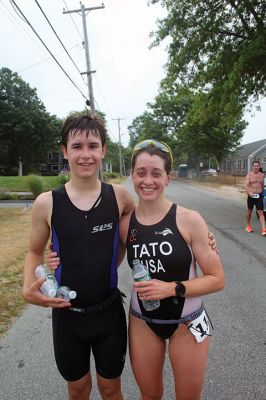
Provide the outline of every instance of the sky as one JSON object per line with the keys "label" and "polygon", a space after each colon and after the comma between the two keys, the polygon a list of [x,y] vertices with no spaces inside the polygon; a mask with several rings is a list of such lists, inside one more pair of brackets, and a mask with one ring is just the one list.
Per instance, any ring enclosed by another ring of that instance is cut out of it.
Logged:
{"label": "sky", "polygon": [[[89,46],[91,70],[96,72],[91,75],[96,108],[106,114],[108,132],[113,141],[118,141],[118,118],[120,118],[121,136],[122,145],[126,146],[128,142],[127,126],[147,109],[146,104],[153,101],[158,92],[159,84],[165,74],[164,67],[167,61],[166,43],[151,49],[150,31],[156,30],[156,21],[167,14],[159,4],[147,6],[147,0],[106,0],[103,8],[89,11],[86,18]],[[10,0],[0,0],[0,67],[7,67],[16,72],[32,87],[37,88],[37,94],[44,104],[48,112],[64,119],[72,110],[84,110],[85,100],[81,93],[88,97],[87,77],[81,73],[86,71],[85,51],[82,45],[83,37],[82,17],[79,13],[63,14],[63,10],[80,10],[80,1],[73,0],[15,0],[15,2],[70,78],[74,85],[56,63],[38,38],[18,14],[16,7],[13,8]],[[266,106],[266,99],[261,99],[261,111],[254,110],[253,114],[246,113],[246,119],[249,123],[241,142],[243,144],[266,138],[265,120]],[[68,56],[37,5],[40,5],[74,62]],[[85,8],[102,6],[102,0],[82,0]]]}

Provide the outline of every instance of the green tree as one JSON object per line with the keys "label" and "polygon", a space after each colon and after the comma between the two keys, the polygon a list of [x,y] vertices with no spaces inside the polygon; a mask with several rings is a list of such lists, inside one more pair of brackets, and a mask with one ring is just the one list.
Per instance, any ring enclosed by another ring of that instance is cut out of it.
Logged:
{"label": "green tree", "polygon": [[[266,1],[236,0],[161,0],[162,5],[167,9],[168,15],[158,23],[158,29],[154,36],[154,45],[158,44],[167,37],[171,40],[168,47],[169,57],[167,71],[169,78],[174,82],[178,80],[192,87],[210,92],[216,86],[215,95],[220,95],[219,99],[222,105],[229,104],[234,96],[240,104],[245,105],[250,97],[257,99],[259,95],[265,95],[266,60]],[[159,2],[159,0],[152,0],[151,3]]]}
{"label": "green tree", "polygon": [[1,164],[8,172],[16,170],[20,171],[19,166],[23,166],[24,173],[33,171],[36,164],[42,159],[47,160],[47,152],[58,145],[59,141],[59,127],[61,122],[58,118],[47,113],[43,104],[38,97],[35,89],[33,89],[16,73],[7,68],[2,68],[0,71],[0,131],[1,151],[0,149]]}

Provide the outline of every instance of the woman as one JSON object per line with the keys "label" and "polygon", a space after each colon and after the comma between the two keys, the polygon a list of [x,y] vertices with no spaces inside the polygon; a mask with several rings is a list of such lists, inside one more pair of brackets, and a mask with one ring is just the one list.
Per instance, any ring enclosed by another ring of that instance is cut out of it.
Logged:
{"label": "woman", "polygon": [[[203,383],[209,343],[209,323],[203,307],[200,296],[220,290],[224,287],[223,269],[217,252],[215,240],[208,236],[208,228],[201,216],[195,211],[189,210],[174,204],[165,197],[164,191],[169,182],[173,160],[170,148],[164,143],[152,139],[140,142],[134,148],[132,156],[132,177],[135,190],[139,198],[139,203],[135,211],[120,220],[120,240],[127,251],[128,263],[132,269],[134,259],[139,259],[143,264],[148,266],[152,280],[144,282],[137,282],[133,284],[129,321],[129,335],[130,357],[134,375],[141,392],[141,400],[160,400],[163,395],[163,367],[166,350],[166,340],[169,340],[168,350],[174,376],[176,396],[177,400],[199,400]],[[145,311],[141,300],[160,300],[160,307],[153,311]],[[47,257],[47,262],[52,269],[57,266],[59,260],[54,252]],[[196,259],[202,271],[202,276],[197,278],[195,265]]]}
{"label": "woman", "polygon": [[[130,216],[123,218],[120,223],[120,237],[127,249],[128,263],[132,269],[134,259],[139,259],[144,265],[148,266],[152,280],[133,283],[129,322],[129,341],[131,362],[135,378],[141,391],[142,400],[160,400],[163,395],[163,367],[166,350],[166,340],[169,339],[168,351],[175,382],[176,400],[193,400],[200,399],[203,383],[209,344],[209,322],[201,302],[201,296],[221,290],[224,286],[224,275],[222,265],[217,252],[213,251],[208,244],[208,227],[199,213],[174,204],[165,197],[165,189],[169,182],[173,160],[170,148],[164,143],[152,139],[140,142],[134,148],[132,156],[132,178],[135,190],[139,198],[139,204]],[[145,311],[141,300],[160,300],[160,307],[152,311]],[[202,272],[202,276],[196,277],[196,260]]]}

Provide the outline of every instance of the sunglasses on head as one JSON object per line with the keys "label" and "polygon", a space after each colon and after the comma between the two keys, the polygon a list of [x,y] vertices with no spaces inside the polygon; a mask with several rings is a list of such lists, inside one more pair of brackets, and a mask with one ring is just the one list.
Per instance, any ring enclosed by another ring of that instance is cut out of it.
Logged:
{"label": "sunglasses on head", "polygon": [[153,139],[146,139],[148,140],[144,140],[138,143],[134,146],[132,154],[132,158],[138,151],[146,149],[151,146],[155,148],[155,149],[163,152],[169,155],[170,156],[171,164],[172,167],[173,163],[173,158],[172,153],[170,148],[166,143]]}

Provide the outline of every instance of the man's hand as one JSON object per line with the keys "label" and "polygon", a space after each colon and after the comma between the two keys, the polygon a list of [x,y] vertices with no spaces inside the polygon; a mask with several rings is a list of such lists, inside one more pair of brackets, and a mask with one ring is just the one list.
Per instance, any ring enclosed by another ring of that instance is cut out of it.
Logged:
{"label": "man's hand", "polygon": [[42,284],[45,280],[45,278],[39,278],[28,288],[24,290],[23,294],[26,301],[32,304],[45,307],[61,308],[70,307],[71,303],[62,298],[50,297],[46,296],[41,292],[40,288]]}
{"label": "man's hand", "polygon": [[217,254],[219,254],[219,250],[218,250],[215,238],[213,233],[212,232],[208,232],[208,243],[212,250],[216,251]]}

